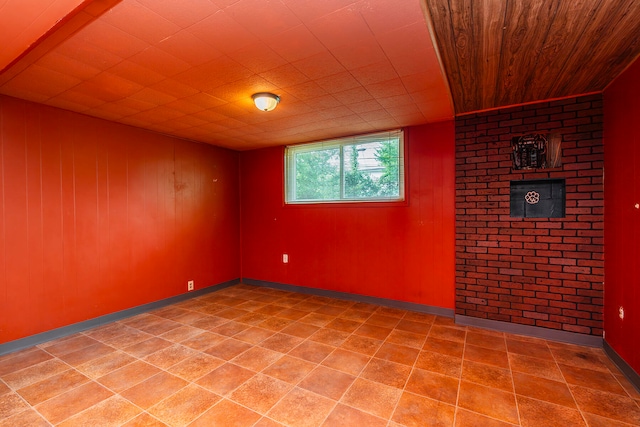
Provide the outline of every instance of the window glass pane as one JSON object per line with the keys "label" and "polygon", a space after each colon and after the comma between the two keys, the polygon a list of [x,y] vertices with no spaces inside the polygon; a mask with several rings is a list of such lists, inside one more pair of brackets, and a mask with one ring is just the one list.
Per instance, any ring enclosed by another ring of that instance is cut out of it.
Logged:
{"label": "window glass pane", "polygon": [[340,198],[340,152],[339,148],[327,149],[297,153],[295,156],[295,168],[296,172],[295,191],[295,200],[334,200]]}
{"label": "window glass pane", "polygon": [[335,201],[379,201],[404,200],[404,179],[403,134],[401,130],[391,131],[287,147],[285,151],[285,191],[287,203],[311,203]]}

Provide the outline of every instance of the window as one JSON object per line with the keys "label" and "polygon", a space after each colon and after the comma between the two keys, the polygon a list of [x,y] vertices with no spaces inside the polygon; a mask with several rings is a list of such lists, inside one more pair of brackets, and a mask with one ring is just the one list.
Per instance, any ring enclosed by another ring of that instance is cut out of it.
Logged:
{"label": "window", "polygon": [[287,147],[285,151],[285,191],[287,203],[314,203],[344,201],[397,201],[404,200],[404,147],[402,130],[385,132]]}

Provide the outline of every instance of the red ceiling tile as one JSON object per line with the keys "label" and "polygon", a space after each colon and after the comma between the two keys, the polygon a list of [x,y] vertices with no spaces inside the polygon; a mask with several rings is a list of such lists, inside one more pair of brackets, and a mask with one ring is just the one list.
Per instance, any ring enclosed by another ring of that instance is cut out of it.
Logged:
{"label": "red ceiling tile", "polygon": [[176,57],[165,52],[155,47],[150,47],[145,50],[129,58],[130,61],[139,65],[150,68],[165,76],[169,77],[185,71],[191,68],[189,64]]}
{"label": "red ceiling tile", "polygon": [[405,88],[400,79],[399,78],[391,80],[372,84],[368,86],[368,90],[371,95],[376,98],[382,98],[399,95],[406,95],[407,93]]}
{"label": "red ceiling tile", "polygon": [[182,112],[186,114],[192,114],[197,112],[202,111],[207,108],[202,106],[186,100],[187,99],[176,99],[178,100],[165,104],[167,107],[175,109]]}
{"label": "red ceiling tile", "polygon": [[316,19],[331,13],[337,10],[349,7],[353,7],[359,1],[349,0],[324,0],[320,1],[316,0],[282,0],[285,5],[303,21],[306,22]]}
{"label": "red ceiling tile", "polygon": [[352,70],[351,73],[362,85],[367,85],[393,79],[397,79],[398,75],[392,64],[387,61],[382,61]]}
{"label": "red ceiling tile", "polygon": [[294,97],[302,100],[316,98],[314,97],[325,95],[328,93],[324,88],[320,87],[317,83],[312,81],[302,83],[295,85],[283,88]]}
{"label": "red ceiling tile", "polygon": [[282,33],[277,34],[270,37],[266,40],[269,46],[277,53],[287,61],[291,62],[312,56],[325,51],[326,49],[322,44],[309,30],[305,25],[300,25]]}
{"label": "red ceiling tile", "polygon": [[149,68],[142,66],[127,60],[125,60],[110,68],[107,70],[110,72],[142,85],[151,85],[166,79],[166,77],[161,74],[154,71]]}
{"label": "red ceiling tile", "polygon": [[292,65],[290,64],[286,64],[280,67],[258,74],[271,83],[277,86],[282,87],[294,85],[306,82],[309,79]]}
{"label": "red ceiling tile", "polygon": [[81,83],[81,80],[73,76],[57,72],[40,66],[34,65],[19,74],[6,84],[7,87],[24,87],[31,91],[41,94],[47,98],[55,96]]}
{"label": "red ceiling tile", "polygon": [[306,24],[310,31],[321,41],[323,45],[330,49],[339,47],[349,43],[354,40],[360,40],[368,38],[373,39],[373,35],[369,27],[358,10],[351,8],[344,8],[307,23]]}
{"label": "red ceiling tile", "polygon": [[125,32],[134,36],[151,44],[155,44],[179,31],[180,27],[164,18],[135,1],[122,1],[101,17],[101,19]]}
{"label": "red ceiling tile", "polygon": [[366,6],[360,9],[362,15],[373,32],[377,35],[418,22],[426,27],[423,12],[419,2],[390,0],[378,0],[374,2],[367,2]]}
{"label": "red ceiling tile", "polygon": [[88,79],[94,77],[102,71],[88,64],[55,52],[51,52],[38,60],[37,64],[47,68],[73,76],[82,79]]}
{"label": "red ceiling tile", "polygon": [[217,12],[220,8],[209,0],[189,0],[188,5],[183,1],[169,0],[138,0],[139,3],[170,21],[174,23],[182,28],[186,28],[190,26],[194,23]]}
{"label": "red ceiling tile", "polygon": [[185,29],[161,41],[157,46],[162,50],[182,60],[191,65],[200,65],[211,61],[223,55]]}
{"label": "red ceiling tile", "polygon": [[225,11],[235,20],[243,25],[245,29],[262,39],[268,38],[273,34],[282,33],[302,23],[282,2],[258,0],[240,0],[225,9]]}
{"label": "red ceiling tile", "polygon": [[177,80],[173,79],[167,79],[150,86],[150,88],[166,94],[176,98],[182,98],[188,96],[199,94],[199,90],[196,89]]}
{"label": "red ceiling tile", "polygon": [[293,63],[296,68],[311,79],[317,79],[347,71],[337,59],[328,51],[324,51],[315,55],[299,60]]}
{"label": "red ceiling tile", "polygon": [[333,94],[334,97],[345,105],[349,106],[353,104],[359,103],[363,101],[373,101],[374,99],[368,91],[364,87],[360,86],[355,88]]}
{"label": "red ceiling tile", "polygon": [[117,55],[106,51],[92,44],[85,43],[78,39],[71,38],[60,45],[55,52],[88,64],[92,67],[103,71],[117,64],[122,61],[122,58]]}
{"label": "red ceiling tile", "polygon": [[99,86],[107,87],[120,95],[122,98],[127,97],[143,89],[143,86],[135,82],[118,76],[109,72],[103,72],[89,80],[91,82]]}
{"label": "red ceiling tile", "polygon": [[73,89],[65,92],[57,96],[56,98],[68,101],[74,103],[86,106],[90,108],[95,108],[101,106],[105,104],[105,100],[90,95]]}
{"label": "red ceiling tile", "polygon": [[156,105],[160,106],[176,100],[177,98],[164,92],[149,88],[145,88],[130,96],[129,98],[146,102]]}
{"label": "red ceiling tile", "polygon": [[187,30],[206,43],[212,46],[222,53],[226,53],[233,52],[256,42],[258,38],[237,22],[224,11],[220,11],[190,26]]}
{"label": "red ceiling tile", "polygon": [[80,30],[76,37],[101,49],[114,54],[121,58],[127,58],[143,50],[148,47],[148,43],[129,34],[103,21],[98,20]]}
{"label": "red ceiling tile", "polygon": [[376,110],[384,108],[377,102],[378,101],[374,99],[367,101],[362,101],[357,103],[349,104],[348,107],[355,113],[362,113]]}
{"label": "red ceiling tile", "polygon": [[288,62],[278,54],[270,47],[266,44],[262,42],[257,42],[228,54],[229,57],[243,66],[255,73],[263,72],[286,64]]}
{"label": "red ceiling tile", "polygon": [[183,98],[183,100],[190,102],[196,105],[202,106],[205,109],[211,108],[225,103],[226,102],[210,94],[202,92],[204,93],[199,93],[194,95]]}
{"label": "red ceiling tile", "polygon": [[344,72],[335,75],[322,78],[316,80],[316,83],[330,93],[341,92],[351,89],[356,88],[361,86],[359,82],[348,72]]}
{"label": "red ceiling tile", "polygon": [[353,40],[332,50],[333,55],[340,61],[343,66],[349,70],[355,69],[389,59],[387,56],[374,38],[365,38],[363,39]]}

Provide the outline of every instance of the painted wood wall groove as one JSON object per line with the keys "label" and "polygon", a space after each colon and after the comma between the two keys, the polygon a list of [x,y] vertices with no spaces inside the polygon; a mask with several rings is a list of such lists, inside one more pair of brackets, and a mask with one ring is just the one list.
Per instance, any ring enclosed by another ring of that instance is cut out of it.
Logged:
{"label": "painted wood wall groove", "polygon": [[197,289],[239,278],[239,223],[238,154],[232,151],[180,140],[85,116],[6,97],[0,97],[0,144],[2,213],[0,227],[0,343],[9,341],[184,293],[187,280],[195,280]]}

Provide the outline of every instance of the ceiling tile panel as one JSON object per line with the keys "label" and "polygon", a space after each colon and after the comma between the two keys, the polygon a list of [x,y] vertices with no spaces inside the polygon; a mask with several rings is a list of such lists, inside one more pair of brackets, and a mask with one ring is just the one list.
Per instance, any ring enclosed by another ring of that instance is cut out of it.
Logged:
{"label": "ceiling tile panel", "polygon": [[310,79],[316,79],[333,75],[347,71],[338,60],[328,51],[324,51],[315,55],[294,62],[293,65],[306,76]]}
{"label": "ceiling tile panel", "polygon": [[221,9],[210,0],[189,0],[188,3],[184,1],[168,0],[138,0],[139,3],[166,19],[183,28],[187,28],[194,23],[207,17],[217,12]]}
{"label": "ceiling tile panel", "polygon": [[88,79],[93,77],[102,72],[100,69],[96,68],[85,62],[82,62],[77,60],[55,52],[51,52],[43,57],[36,63],[41,66],[59,72],[82,79]]}
{"label": "ceiling tile panel", "polygon": [[24,87],[33,92],[42,94],[48,98],[59,94],[83,82],[74,76],[68,75],[42,67],[34,65],[8,82],[7,87]]}
{"label": "ceiling tile panel", "polygon": [[242,24],[242,26],[253,34],[264,40],[273,34],[282,33],[302,23],[289,8],[279,1],[251,0],[239,0],[225,9],[225,12],[229,14],[233,19]]}
{"label": "ceiling tile panel", "polygon": [[280,67],[258,74],[271,83],[277,86],[282,87],[299,84],[308,81],[308,78],[291,64],[286,64]]}
{"label": "ceiling tile panel", "polygon": [[211,61],[221,56],[222,54],[209,45],[198,38],[186,30],[183,30],[163,40],[157,45],[160,49],[176,57],[193,66],[201,65]]}
{"label": "ceiling tile panel", "polygon": [[350,110],[351,110],[355,113],[362,113],[376,110],[383,109],[382,105],[374,98],[374,99],[350,104],[348,105]]}
{"label": "ceiling tile panel", "polygon": [[260,73],[286,64],[288,62],[278,54],[269,46],[262,42],[259,41],[228,54],[230,58],[249,70],[254,73]]}
{"label": "ceiling tile panel", "polygon": [[395,79],[387,81],[372,84],[367,87],[370,94],[375,98],[381,98],[399,95],[406,95],[407,93],[405,88],[400,79]]}
{"label": "ceiling tile panel", "polygon": [[351,8],[343,8],[327,15],[321,17],[306,24],[309,29],[320,41],[323,45],[329,49],[334,49],[349,43],[373,37],[371,30],[357,9]]}
{"label": "ceiling tile panel", "polygon": [[130,96],[128,98],[147,102],[159,106],[163,105],[176,100],[177,98],[162,91],[156,90],[149,87],[141,90]]}
{"label": "ceiling tile panel", "polygon": [[265,40],[271,48],[278,54],[287,61],[292,62],[326,51],[326,49],[318,39],[311,32],[305,25],[300,25],[284,32],[272,36]]}
{"label": "ceiling tile panel", "polygon": [[281,0],[298,18],[305,22],[309,22],[311,21],[345,8],[354,8],[361,1],[347,0],[325,0],[321,1],[313,0]]}
{"label": "ceiling tile panel", "polygon": [[399,77],[391,63],[387,61],[377,62],[351,71],[351,73],[358,81],[361,85],[367,85],[383,81],[395,79]]}
{"label": "ceiling tile panel", "polygon": [[334,93],[333,96],[345,105],[349,106],[353,104],[359,103],[363,101],[370,101],[374,99],[368,91],[364,87],[360,86],[358,87],[341,92]]}
{"label": "ceiling tile panel", "polygon": [[103,72],[87,81],[89,81],[97,85],[107,87],[120,94],[121,98],[125,98],[134,94],[143,89],[142,85],[109,72]]}
{"label": "ceiling tile panel", "polygon": [[153,85],[149,86],[150,88],[166,94],[176,98],[180,98],[200,93],[200,91],[175,79],[166,79]]}
{"label": "ceiling tile panel", "polygon": [[351,40],[347,43],[332,50],[332,54],[338,59],[343,66],[349,70],[355,69],[389,59],[376,40],[372,36],[365,39],[355,40]]}
{"label": "ceiling tile panel", "polygon": [[101,49],[114,54],[121,58],[127,58],[143,50],[150,45],[148,43],[121,30],[103,21],[98,20],[91,25],[85,27],[79,31],[75,37],[83,42],[91,44]]}
{"label": "ceiling tile panel", "polygon": [[407,1],[400,2],[399,1],[382,1],[368,2],[364,3],[360,9],[361,14],[375,35],[379,35],[418,22],[424,24],[424,20],[420,3]]}
{"label": "ceiling tile panel", "polygon": [[201,20],[186,29],[203,41],[225,54],[236,51],[254,43],[258,40],[255,36],[232,18],[223,10]]}
{"label": "ceiling tile panel", "polygon": [[103,71],[114,66],[123,60],[123,58],[119,56],[104,50],[92,44],[86,43],[78,39],[71,38],[60,45],[55,51],[55,52],[88,64],[93,68]]}
{"label": "ceiling tile panel", "polygon": [[67,91],[57,96],[56,99],[60,99],[89,107],[90,108],[94,108],[99,107],[104,105],[106,101],[77,90],[77,88],[72,90]]}
{"label": "ceiling tile panel", "polygon": [[192,67],[189,64],[166,52],[156,47],[149,47],[143,51],[129,58],[130,61],[144,67],[149,68],[167,77],[170,77],[179,73],[187,71]]}
{"label": "ceiling tile panel", "polygon": [[135,82],[144,86],[154,84],[166,79],[166,77],[148,67],[142,66],[127,60],[125,60],[108,69],[108,71],[121,77]]}
{"label": "ceiling tile panel", "polygon": [[351,73],[347,72],[343,72],[338,74],[314,80],[318,85],[329,93],[336,93],[355,88],[362,86]]}
{"label": "ceiling tile panel", "polygon": [[312,81],[308,81],[303,83],[291,86],[285,87],[284,90],[285,90],[294,97],[301,99],[312,99],[318,96],[326,95],[328,92],[323,88],[319,86],[316,82]]}
{"label": "ceiling tile panel", "polygon": [[177,33],[181,28],[177,25],[162,17],[134,0],[123,1],[102,16],[101,19],[110,24],[133,36],[152,44],[156,44],[165,38]]}

